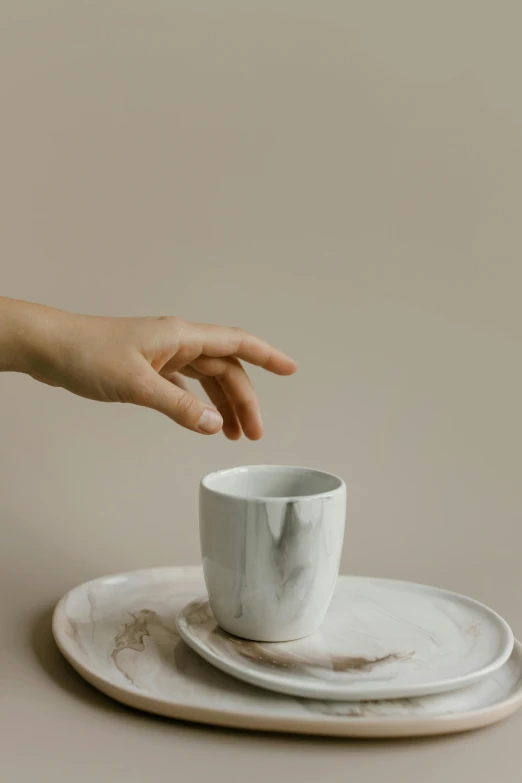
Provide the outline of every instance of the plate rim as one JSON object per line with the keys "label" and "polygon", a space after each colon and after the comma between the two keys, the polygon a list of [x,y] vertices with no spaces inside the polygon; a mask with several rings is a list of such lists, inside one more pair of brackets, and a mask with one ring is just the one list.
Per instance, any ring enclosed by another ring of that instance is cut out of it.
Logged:
{"label": "plate rim", "polygon": [[[378,738],[434,736],[468,731],[494,724],[510,716],[522,706],[522,676],[518,681],[512,693],[494,704],[462,712],[441,715],[363,718],[359,716],[304,715],[297,717],[254,714],[243,711],[239,708],[218,710],[210,707],[189,705],[156,695],[152,696],[126,683],[116,683],[82,662],[75,653],[73,643],[59,625],[68,621],[65,609],[68,598],[75,592],[80,592],[95,584],[105,584],[116,577],[128,580],[131,576],[171,574],[178,578],[182,576],[193,577],[202,575],[201,566],[164,566],[133,570],[95,578],[75,586],[65,593],[57,603],[52,615],[52,632],[58,649],[74,670],[91,685],[107,696],[127,707],[173,719],[239,730],[359,738]],[[522,644],[515,639],[512,655],[516,654],[522,662]]]}

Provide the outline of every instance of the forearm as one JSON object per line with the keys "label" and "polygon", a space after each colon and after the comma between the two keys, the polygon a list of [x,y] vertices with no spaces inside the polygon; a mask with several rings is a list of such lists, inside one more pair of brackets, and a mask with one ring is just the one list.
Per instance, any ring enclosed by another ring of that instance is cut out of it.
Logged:
{"label": "forearm", "polygon": [[20,372],[32,374],[34,367],[48,355],[50,347],[49,343],[52,331],[53,310],[43,306],[26,302],[0,297],[0,371],[7,371]]}

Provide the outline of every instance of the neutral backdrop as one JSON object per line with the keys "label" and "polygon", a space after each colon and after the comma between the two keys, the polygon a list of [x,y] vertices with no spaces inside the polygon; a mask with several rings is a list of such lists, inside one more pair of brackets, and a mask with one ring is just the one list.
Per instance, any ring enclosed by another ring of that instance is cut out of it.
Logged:
{"label": "neutral backdrop", "polygon": [[97,695],[62,663],[50,640],[49,622],[51,605],[74,584],[102,574],[158,564],[198,563],[197,488],[200,475],[217,468],[246,463],[298,463],[333,471],[346,479],[349,493],[344,571],[418,580],[465,592],[495,607],[522,636],[521,592],[522,496],[521,488],[522,398],[521,222],[522,185],[521,6],[515,1],[217,0],[1,0],[0,13],[0,294],[93,314],[164,315],[243,326],[294,355],[301,365],[296,377],[284,380],[253,371],[263,408],[267,436],[257,444],[189,434],[153,411],[88,402],[14,374],[0,377],[0,704],[2,769],[9,781],[27,781],[39,773],[59,781],[140,781],[188,767],[193,780],[266,780],[266,776],[358,775],[357,780],[427,781],[520,779],[522,715],[480,734],[432,742],[363,744],[261,737],[190,727],[133,714]]}

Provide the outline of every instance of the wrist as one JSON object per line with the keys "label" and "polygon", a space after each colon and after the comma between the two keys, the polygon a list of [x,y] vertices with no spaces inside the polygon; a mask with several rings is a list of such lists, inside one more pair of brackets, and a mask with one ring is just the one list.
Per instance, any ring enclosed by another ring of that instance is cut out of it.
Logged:
{"label": "wrist", "polygon": [[58,311],[32,303],[10,299],[0,297],[0,371],[9,371],[33,374],[35,369],[40,365],[49,361],[51,351],[54,316]]}

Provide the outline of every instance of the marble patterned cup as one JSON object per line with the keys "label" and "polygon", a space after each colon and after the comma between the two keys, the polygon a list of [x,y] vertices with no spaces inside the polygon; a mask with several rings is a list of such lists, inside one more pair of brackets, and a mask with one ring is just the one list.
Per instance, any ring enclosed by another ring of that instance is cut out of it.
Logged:
{"label": "marble patterned cup", "polygon": [[200,535],[205,581],[213,614],[223,630],[236,636],[256,641],[279,642],[302,638],[317,631],[330,604],[338,574],[344,534],[346,509],[346,485],[339,477],[317,470],[285,466],[248,466],[215,472],[204,477],[200,486]]}

